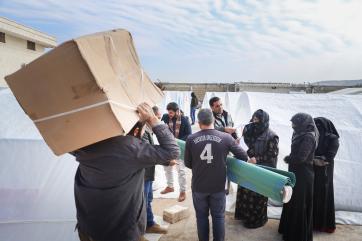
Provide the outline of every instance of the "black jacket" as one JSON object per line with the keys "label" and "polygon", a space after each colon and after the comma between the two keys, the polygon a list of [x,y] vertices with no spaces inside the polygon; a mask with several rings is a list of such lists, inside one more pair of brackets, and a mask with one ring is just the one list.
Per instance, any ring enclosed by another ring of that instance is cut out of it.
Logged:
{"label": "black jacket", "polygon": [[[189,121],[187,117],[183,116],[181,116],[181,124],[179,134],[178,140],[179,139],[186,141],[187,137],[192,133],[191,128],[190,122]],[[169,118],[168,114],[164,114],[161,120],[168,125],[170,119]],[[174,124],[174,129],[175,127],[176,118],[173,118]],[[170,130],[172,131],[173,134],[174,132],[174,130]]]}
{"label": "black jacket", "polygon": [[[154,181],[155,173],[155,166],[151,166],[146,168],[145,169],[144,181]],[[151,132],[146,131],[143,136],[141,140],[152,145],[154,145],[152,134],[153,133],[149,133]]]}
{"label": "black jacket", "polygon": [[160,145],[156,146],[146,143],[132,136],[116,136],[83,148],[72,153],[76,158],[79,164],[75,179],[74,189],[78,224],[79,229],[93,239],[99,241],[138,241],[145,230],[146,218],[143,188],[144,186],[144,168],[168,162],[179,157],[180,151],[172,134],[169,130],[167,126],[162,124],[153,128],[153,132],[157,135]]}

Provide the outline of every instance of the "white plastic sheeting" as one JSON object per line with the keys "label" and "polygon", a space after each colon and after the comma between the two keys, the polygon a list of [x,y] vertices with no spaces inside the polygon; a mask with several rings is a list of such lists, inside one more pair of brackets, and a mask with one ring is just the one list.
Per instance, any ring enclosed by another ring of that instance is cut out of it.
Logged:
{"label": "white plastic sheeting", "polygon": [[[14,241],[23,240],[37,241],[54,240],[65,241],[78,240],[77,233],[73,232],[76,221],[73,189],[74,175],[77,165],[72,156],[68,155],[57,157],[50,150],[33,124],[20,107],[9,89],[0,90],[0,218],[0,240]],[[335,172],[335,193],[337,213],[337,219],[341,223],[362,224],[362,189],[361,185],[362,157],[362,96],[316,95],[294,95],[251,93],[207,93],[203,106],[208,107],[208,99],[215,94],[223,99],[225,109],[231,112],[236,124],[247,123],[253,111],[259,108],[266,110],[271,115],[271,127],[280,135],[280,159],[277,167],[287,169],[282,158],[289,153],[291,132],[289,119],[295,113],[299,111],[307,112],[315,116],[325,116],[333,121],[341,135],[341,147],[336,159]],[[165,92],[165,98],[160,108],[165,111],[166,104],[173,101],[178,103],[188,117],[191,91],[186,92]],[[276,208],[275,216],[279,215],[280,209]],[[162,172],[160,178],[165,183]]]}
{"label": "white plastic sheeting", "polygon": [[[34,241],[74,241],[79,240],[77,232],[74,232],[76,221],[76,214],[74,198],[74,177],[78,164],[71,155],[55,156],[49,148],[32,122],[23,111],[9,89],[1,89],[0,94],[0,216],[0,241],[15,241],[25,240]],[[158,240],[161,235],[153,235],[147,234],[146,239],[153,241]],[[158,222],[164,225],[160,217],[156,217]]]}
{"label": "white plastic sheeting", "polygon": [[164,91],[164,97],[162,102],[159,106],[161,113],[165,113],[167,112],[166,108],[167,104],[171,102],[175,102],[179,105],[180,109],[184,112],[185,116],[190,116],[191,92],[192,93],[191,91]]}
{"label": "white plastic sheeting", "polygon": [[[348,214],[338,213],[337,218],[340,223],[352,223],[362,225],[362,147],[362,96],[333,95],[323,94],[275,94],[271,93],[229,92],[207,92],[203,102],[203,107],[208,109],[208,100],[215,95],[221,98],[225,109],[231,113],[236,125],[249,123],[252,113],[258,109],[262,109],[269,113],[270,117],[270,127],[279,135],[280,141],[279,145],[280,151],[279,155],[278,168],[286,170],[288,166],[284,163],[283,158],[290,153],[292,130],[290,120],[293,115],[299,112],[309,113],[314,117],[322,116],[328,118],[333,121],[340,135],[340,147],[335,160],[334,183],[336,211],[353,212]],[[350,218],[351,214],[354,218]]]}
{"label": "white plastic sheeting", "polygon": [[[9,89],[0,90],[0,197],[0,240],[78,240],[76,235],[73,231],[76,223],[74,197],[73,191],[74,175],[77,165],[72,156],[66,155],[58,157],[54,155],[45,143],[30,119],[26,116]],[[70,228],[68,232],[63,232],[64,227]]]}

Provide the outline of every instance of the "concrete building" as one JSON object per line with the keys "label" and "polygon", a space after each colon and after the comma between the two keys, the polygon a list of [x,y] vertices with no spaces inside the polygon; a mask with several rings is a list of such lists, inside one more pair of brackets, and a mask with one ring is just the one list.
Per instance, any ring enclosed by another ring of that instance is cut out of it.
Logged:
{"label": "concrete building", "polygon": [[4,78],[5,76],[14,72],[26,64],[37,58],[43,54],[46,48],[52,48],[56,46],[56,38],[41,32],[17,23],[6,18],[0,17],[0,87],[6,87],[7,85]]}
{"label": "concrete building", "polygon": [[244,91],[251,92],[283,93],[326,93],[337,90],[345,88],[344,86],[339,86],[317,85],[308,83],[302,84],[280,83],[269,83],[247,82],[223,83],[183,83],[163,82],[159,82],[155,84],[157,84],[161,89],[171,91],[192,91],[196,94],[199,99],[203,99],[206,92],[240,92]]}

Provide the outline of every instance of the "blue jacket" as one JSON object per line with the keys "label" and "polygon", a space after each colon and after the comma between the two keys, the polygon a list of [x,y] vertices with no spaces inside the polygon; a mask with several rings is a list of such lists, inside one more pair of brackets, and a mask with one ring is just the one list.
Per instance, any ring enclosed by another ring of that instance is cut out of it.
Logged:
{"label": "blue jacket", "polygon": [[[181,116],[181,124],[179,134],[178,140],[179,139],[186,141],[187,137],[192,133],[191,128],[190,122],[189,121],[187,117],[183,116]],[[168,114],[164,114],[161,120],[168,125],[169,121],[169,117]],[[175,131],[176,123],[176,118],[173,118],[174,126],[174,130],[171,130],[171,131],[174,135]]]}

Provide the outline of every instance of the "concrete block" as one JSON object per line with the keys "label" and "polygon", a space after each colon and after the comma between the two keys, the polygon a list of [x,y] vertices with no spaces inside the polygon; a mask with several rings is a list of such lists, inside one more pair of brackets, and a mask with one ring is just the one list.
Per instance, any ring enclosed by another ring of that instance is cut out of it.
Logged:
{"label": "concrete block", "polygon": [[171,207],[164,210],[163,213],[163,220],[172,224],[177,222],[188,217],[190,213],[189,212],[189,208],[187,207],[182,206],[178,205],[175,205]]}

